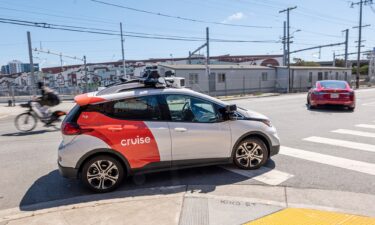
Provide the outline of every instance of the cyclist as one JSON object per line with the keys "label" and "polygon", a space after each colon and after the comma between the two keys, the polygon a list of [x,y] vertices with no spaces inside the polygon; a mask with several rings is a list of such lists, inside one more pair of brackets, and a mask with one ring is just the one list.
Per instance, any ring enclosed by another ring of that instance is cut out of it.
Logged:
{"label": "cyclist", "polygon": [[43,82],[38,82],[38,88],[41,92],[41,96],[31,103],[34,110],[38,115],[41,119],[48,119],[51,115],[50,110],[49,112],[49,107],[55,106],[59,104],[60,104],[60,100],[57,93],[56,93],[51,89],[45,86]]}

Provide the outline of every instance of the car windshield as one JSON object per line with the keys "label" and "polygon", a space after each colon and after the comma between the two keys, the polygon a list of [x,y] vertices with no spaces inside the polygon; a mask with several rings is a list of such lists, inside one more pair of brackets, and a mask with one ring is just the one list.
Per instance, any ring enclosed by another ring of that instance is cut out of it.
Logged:
{"label": "car windshield", "polygon": [[320,82],[321,87],[325,89],[345,89],[347,84],[345,83],[347,82],[341,81],[322,81],[324,82]]}

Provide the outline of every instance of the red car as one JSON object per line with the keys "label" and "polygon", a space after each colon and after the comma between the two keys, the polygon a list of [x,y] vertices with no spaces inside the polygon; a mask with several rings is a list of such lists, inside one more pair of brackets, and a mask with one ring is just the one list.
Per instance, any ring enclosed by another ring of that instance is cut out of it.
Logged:
{"label": "red car", "polygon": [[326,80],[322,81],[317,81],[315,86],[310,89],[308,93],[307,100],[307,107],[310,109],[320,106],[327,105],[340,105],[348,107],[349,110],[353,111],[355,108],[355,94],[353,89],[349,85],[346,81],[334,80]]}

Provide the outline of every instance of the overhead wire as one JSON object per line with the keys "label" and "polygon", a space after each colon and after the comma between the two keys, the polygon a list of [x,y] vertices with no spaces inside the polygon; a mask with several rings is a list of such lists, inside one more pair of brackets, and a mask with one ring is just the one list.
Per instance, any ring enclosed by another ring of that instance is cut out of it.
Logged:
{"label": "overhead wire", "polygon": [[[117,36],[122,35],[118,31],[112,30],[85,27],[65,25],[45,23],[46,22],[36,22],[24,20],[20,20],[5,18],[0,18],[0,23],[4,23],[18,25],[28,26],[42,28],[58,30],[72,31],[76,32],[97,34]],[[206,38],[194,37],[170,36],[164,35],[159,35],[143,33],[133,32],[126,32],[122,36],[128,37],[150,39],[170,40],[183,41],[204,41]],[[278,43],[281,41],[265,40],[237,40],[215,39],[211,39],[212,42],[226,42],[249,43]]]}
{"label": "overhead wire", "polygon": [[124,9],[138,12],[163,17],[176,19],[185,21],[201,23],[228,26],[239,27],[254,28],[267,29],[271,29],[275,27],[269,26],[250,25],[234,24],[221,22],[209,21],[199,19],[177,16],[163,13],[150,11],[131,7],[112,3],[99,0],[90,0],[93,2],[101,4],[110,6]]}

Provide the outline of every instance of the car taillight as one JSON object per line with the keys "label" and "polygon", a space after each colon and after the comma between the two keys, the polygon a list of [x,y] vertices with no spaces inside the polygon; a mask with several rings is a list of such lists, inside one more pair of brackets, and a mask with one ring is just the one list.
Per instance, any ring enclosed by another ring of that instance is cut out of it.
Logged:
{"label": "car taillight", "polygon": [[79,125],[75,123],[74,123],[67,122],[62,124],[62,129],[61,129],[63,134],[66,135],[78,135],[83,133],[92,131],[92,129],[81,129]]}

